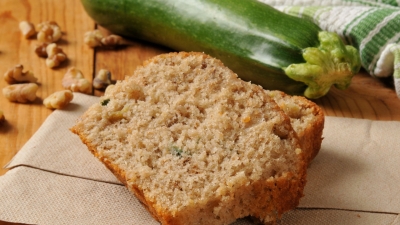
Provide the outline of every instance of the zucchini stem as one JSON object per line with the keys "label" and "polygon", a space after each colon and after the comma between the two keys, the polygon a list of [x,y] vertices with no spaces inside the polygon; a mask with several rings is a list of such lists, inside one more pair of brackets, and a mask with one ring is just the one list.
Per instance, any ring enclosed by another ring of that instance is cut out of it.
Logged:
{"label": "zucchini stem", "polygon": [[361,65],[361,61],[357,49],[349,45],[345,45],[338,35],[332,32],[322,31],[317,34],[321,45],[317,47],[309,47],[304,49],[302,55],[306,63],[292,64],[285,68],[284,70],[287,76],[294,80],[302,82],[308,86],[303,94],[308,98],[315,99],[323,96],[328,92],[332,85],[341,90],[348,88],[354,75],[359,72]]}

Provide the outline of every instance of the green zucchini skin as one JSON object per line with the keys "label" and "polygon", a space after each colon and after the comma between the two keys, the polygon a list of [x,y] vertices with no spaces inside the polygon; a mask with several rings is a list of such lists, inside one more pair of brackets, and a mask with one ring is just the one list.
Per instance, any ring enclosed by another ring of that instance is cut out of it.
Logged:
{"label": "green zucchini skin", "polygon": [[302,54],[304,48],[319,46],[318,34],[321,30],[318,26],[307,20],[288,15],[260,2],[251,0],[114,0],[80,0],[91,18],[100,25],[113,33],[127,37],[139,39],[163,45],[177,51],[197,51],[204,52],[219,59],[242,79],[262,86],[266,89],[281,90],[289,94],[302,95],[307,87],[305,83],[293,80],[286,75],[283,69],[292,64],[305,63]]}

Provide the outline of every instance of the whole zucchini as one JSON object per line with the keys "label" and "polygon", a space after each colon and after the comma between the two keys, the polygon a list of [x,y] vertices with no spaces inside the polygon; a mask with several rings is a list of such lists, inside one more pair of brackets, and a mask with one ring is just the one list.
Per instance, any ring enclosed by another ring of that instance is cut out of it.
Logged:
{"label": "whole zucchini", "polygon": [[332,85],[336,85],[340,89],[344,89],[349,86],[352,76],[359,71],[361,64],[357,50],[350,46],[346,46],[336,34],[323,31],[316,25],[310,21],[288,15],[256,0],[81,0],[86,11],[98,24],[112,32],[127,37],[136,38],[166,46],[176,51],[197,51],[204,52],[219,59],[242,79],[262,86],[266,89],[278,89],[290,94],[303,95],[309,98],[318,98],[326,94]]}

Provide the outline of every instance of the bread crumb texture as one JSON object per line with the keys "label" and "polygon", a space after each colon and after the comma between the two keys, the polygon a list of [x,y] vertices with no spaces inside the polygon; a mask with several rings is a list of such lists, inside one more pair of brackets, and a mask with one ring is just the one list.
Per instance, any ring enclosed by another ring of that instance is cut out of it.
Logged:
{"label": "bread crumb texture", "polygon": [[262,87],[241,80],[218,60],[204,54],[180,52],[160,55],[149,60],[132,75],[108,88],[98,104],[93,105],[82,117],[71,130],[79,135],[82,140],[97,157],[111,169],[144,204],[153,216],[163,224],[229,224],[242,217],[253,216],[265,222],[273,222],[280,218],[282,213],[297,206],[305,184],[305,171],[299,142],[288,117]]}

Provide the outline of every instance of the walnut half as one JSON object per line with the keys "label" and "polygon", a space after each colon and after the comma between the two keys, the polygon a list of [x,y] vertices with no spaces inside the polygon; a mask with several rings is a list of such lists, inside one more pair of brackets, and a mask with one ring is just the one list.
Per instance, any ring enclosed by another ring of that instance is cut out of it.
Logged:
{"label": "walnut half", "polygon": [[74,92],[89,93],[91,90],[91,83],[86,79],[84,77],[80,70],[76,69],[75,67],[71,67],[66,72],[62,81],[62,86],[66,89],[68,89]]}
{"label": "walnut half", "polygon": [[94,31],[89,31],[84,34],[84,41],[88,46],[93,48],[98,47],[112,47],[123,46],[134,45],[134,43],[133,42],[118,35],[112,34],[107,36],[103,36],[103,34],[98,30],[92,30]]}
{"label": "walnut half", "polygon": [[69,104],[72,101],[73,97],[73,93],[69,90],[61,90],[63,91],[59,91],[55,92],[44,99],[43,103],[45,107],[52,109],[59,109],[63,108]]}
{"label": "walnut half", "polygon": [[31,37],[36,34],[36,32],[35,28],[33,24],[27,21],[21,21],[19,24],[19,28],[23,36],[27,39]]}
{"label": "walnut half", "polygon": [[19,64],[10,69],[4,74],[4,78],[5,80],[8,84],[23,83],[34,83],[38,80],[37,79],[31,71],[29,71],[23,72],[23,65]]}
{"label": "walnut half", "polygon": [[2,90],[3,94],[9,101],[13,102],[24,103],[33,102],[36,98],[36,93],[38,89],[38,85],[35,83],[29,83],[25,84],[15,84],[7,86]]}
{"label": "walnut half", "polygon": [[49,68],[53,68],[58,66],[64,61],[67,59],[67,55],[64,53],[62,49],[57,46],[57,44],[53,43],[46,45],[46,53],[47,55],[46,64]]}
{"label": "walnut half", "polygon": [[37,28],[38,26],[37,40],[44,43],[54,43],[58,41],[61,38],[62,34],[61,30],[57,23],[53,21],[47,21],[39,24],[38,24]]}
{"label": "walnut half", "polygon": [[96,76],[93,81],[93,86],[95,89],[102,90],[106,89],[108,85],[112,84],[111,76],[111,72],[105,69],[101,69]]}

